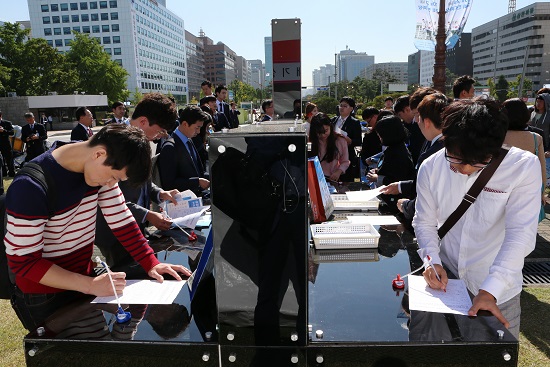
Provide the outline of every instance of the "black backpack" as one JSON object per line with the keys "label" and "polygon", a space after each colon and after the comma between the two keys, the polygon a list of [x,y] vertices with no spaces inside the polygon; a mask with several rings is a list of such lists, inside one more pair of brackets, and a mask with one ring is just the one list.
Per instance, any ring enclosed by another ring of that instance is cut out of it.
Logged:
{"label": "black backpack", "polygon": [[[5,200],[6,194],[2,194],[0,197],[0,217],[2,221],[0,233],[0,299],[11,299],[14,292],[14,285],[15,277],[8,267],[6,252],[6,248],[4,242],[4,238],[6,231],[7,219],[6,215]],[[25,175],[31,177],[43,187],[47,194],[48,206],[48,217],[52,218],[55,212],[56,192],[52,177],[47,172],[43,170],[41,166],[33,162],[29,162],[16,173],[15,177],[22,175]]]}

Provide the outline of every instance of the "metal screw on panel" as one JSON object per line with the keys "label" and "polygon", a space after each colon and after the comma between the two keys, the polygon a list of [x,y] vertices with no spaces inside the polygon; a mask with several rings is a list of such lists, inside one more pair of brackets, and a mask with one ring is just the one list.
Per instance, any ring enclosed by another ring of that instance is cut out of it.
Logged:
{"label": "metal screw on panel", "polygon": [[502,330],[497,330],[498,337],[499,339],[503,339],[504,335],[504,331]]}
{"label": "metal screw on panel", "polygon": [[508,362],[509,361],[513,358],[512,357],[507,351],[503,351],[502,354],[504,360]]}
{"label": "metal screw on panel", "polygon": [[294,333],[292,333],[290,338],[291,338],[292,341],[297,341],[298,339],[298,335],[295,331]]}
{"label": "metal screw on panel", "polygon": [[202,357],[202,359],[204,362],[208,362],[210,357],[210,354],[207,352],[205,352]]}
{"label": "metal screw on panel", "polygon": [[316,336],[318,339],[322,339],[323,337],[323,331],[321,330],[317,330],[316,332]]}
{"label": "metal screw on panel", "polygon": [[207,340],[211,340],[212,334],[212,332],[205,332],[205,337]]}
{"label": "metal screw on panel", "polygon": [[291,363],[296,364],[298,363],[299,359],[298,360],[298,355],[296,354],[292,354],[291,359]]}
{"label": "metal screw on panel", "polygon": [[231,341],[234,340],[235,336],[234,333],[231,332],[227,334],[227,340]]}
{"label": "metal screw on panel", "polygon": [[291,153],[296,151],[296,145],[294,144],[290,144],[288,147],[288,151],[291,152]]}
{"label": "metal screw on panel", "polygon": [[228,359],[231,363],[235,362],[237,358],[236,359],[236,355],[235,353],[231,353]]}
{"label": "metal screw on panel", "polygon": [[38,327],[36,331],[36,332],[38,336],[43,336],[45,333],[45,328],[43,327]]}
{"label": "metal screw on panel", "polygon": [[310,324],[308,324],[308,332],[312,332],[312,325]]}
{"label": "metal screw on panel", "polygon": [[316,356],[316,361],[319,365],[320,364],[324,362],[324,357],[320,354]]}
{"label": "metal screw on panel", "polygon": [[28,351],[28,354],[30,357],[34,357],[38,351],[38,347],[34,347]]}
{"label": "metal screw on panel", "polygon": [[222,154],[226,151],[226,147],[222,145],[221,144],[218,148],[218,152],[221,154]]}
{"label": "metal screw on panel", "polygon": [[288,132],[295,132],[295,127],[288,127]]}

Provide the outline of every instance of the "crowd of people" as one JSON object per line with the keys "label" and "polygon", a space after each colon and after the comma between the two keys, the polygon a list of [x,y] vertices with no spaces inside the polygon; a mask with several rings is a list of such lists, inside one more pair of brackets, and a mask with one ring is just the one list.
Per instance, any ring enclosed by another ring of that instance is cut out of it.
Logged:
{"label": "crowd of people", "polygon": [[[534,113],[530,113],[522,99],[510,99],[501,104],[487,97],[474,98],[474,79],[464,76],[456,80],[453,88],[454,100],[431,88],[421,87],[413,93],[396,99],[386,98],[384,110],[363,106],[361,123],[355,116],[356,102],[352,97],[341,97],[337,117],[331,118],[313,103],[305,105],[304,125],[311,147],[309,157],[318,156],[324,174],[330,182],[354,181],[362,178],[382,188],[381,198],[389,211],[396,213],[415,230],[422,258],[429,255],[435,264],[427,268],[423,275],[431,288],[445,289],[449,277],[461,277],[475,296],[470,314],[483,310],[491,311],[517,337],[519,333],[519,294],[521,290],[523,259],[534,249],[538,222],[543,209],[550,162],[550,116],[550,90],[538,91]],[[199,196],[208,195],[210,183],[206,168],[208,133],[240,126],[235,103],[227,104],[227,88],[221,84],[212,91],[212,84],[206,80],[201,87],[204,94],[199,106],[189,106],[177,111],[174,101],[158,93],[146,94],[129,118],[124,118],[125,106],[120,101],[112,105],[114,119],[95,134],[91,129],[93,118],[88,107],[77,108],[75,116],[78,123],[71,133],[71,143],[58,142],[45,152],[46,129],[29,113],[25,115],[28,124],[23,127],[22,138],[27,145],[27,160],[39,164],[55,182],[56,198],[53,215],[49,213],[47,191],[29,176],[16,176],[6,195],[7,227],[5,242],[9,266],[15,275],[15,294],[12,304],[24,326],[30,330],[41,324],[56,307],[79,294],[107,295],[113,292],[106,276],[92,277],[91,250],[97,245],[114,271],[112,275],[118,293],[124,288],[126,273],[116,271],[138,263],[141,273],[162,281],[164,273],[180,279],[191,274],[183,266],[159,263],[143,235],[146,221],[160,229],[169,229],[172,220],[150,209],[150,202],[174,201],[178,191],[191,190]],[[474,202],[472,206],[455,221],[444,236],[437,232],[464,199]],[[468,191],[487,167],[497,167],[477,198],[468,197]],[[6,160],[5,173],[14,176],[14,166],[3,146],[11,124],[0,119],[0,148]],[[149,141],[157,141],[157,161],[161,182],[153,183],[150,176],[152,154]],[[273,99],[262,102],[263,121],[274,119]],[[35,307],[45,301],[49,306]]]}

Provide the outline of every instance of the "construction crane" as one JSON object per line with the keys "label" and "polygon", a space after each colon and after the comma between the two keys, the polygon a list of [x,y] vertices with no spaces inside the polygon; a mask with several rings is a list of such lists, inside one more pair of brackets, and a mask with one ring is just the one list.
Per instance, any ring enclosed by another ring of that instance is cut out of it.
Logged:
{"label": "construction crane", "polygon": [[516,11],[516,0],[509,0],[508,13],[509,14]]}

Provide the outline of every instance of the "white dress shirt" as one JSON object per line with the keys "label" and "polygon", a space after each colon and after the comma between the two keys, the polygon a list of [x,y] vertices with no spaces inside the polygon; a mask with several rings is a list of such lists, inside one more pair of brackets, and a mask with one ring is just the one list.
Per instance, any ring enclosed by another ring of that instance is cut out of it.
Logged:
{"label": "white dress shirt", "polygon": [[476,200],[440,242],[437,231],[449,216],[457,207],[478,176],[479,172],[468,176],[453,170],[444,155],[445,148],[425,160],[418,171],[416,211],[413,221],[421,258],[429,254],[437,265],[443,263],[459,278],[464,280],[469,290],[475,295],[482,289],[492,294],[496,299],[498,304],[502,304],[521,292],[522,286],[522,270],[525,258],[535,247],[540,207],[540,191],[541,173],[539,159],[531,153],[512,147],[509,152]]}

